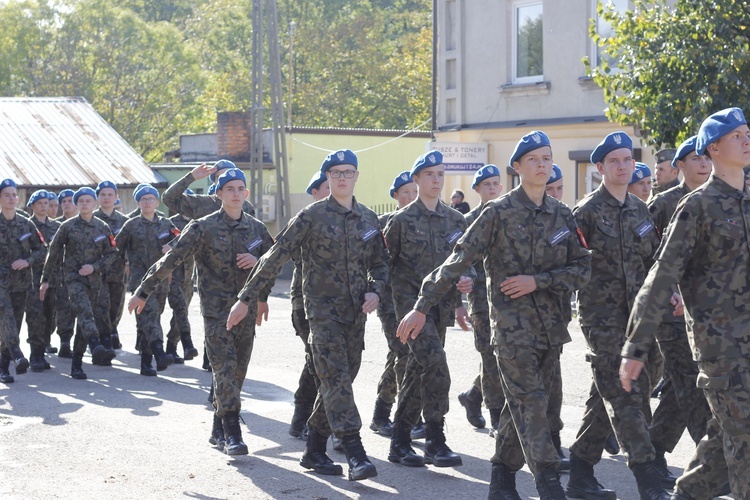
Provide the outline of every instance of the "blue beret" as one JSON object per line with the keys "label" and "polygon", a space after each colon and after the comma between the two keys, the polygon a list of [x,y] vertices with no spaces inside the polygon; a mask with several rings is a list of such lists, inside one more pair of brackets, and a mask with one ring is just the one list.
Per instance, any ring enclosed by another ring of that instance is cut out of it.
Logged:
{"label": "blue beret", "polygon": [[226,184],[231,181],[240,180],[246,185],[246,178],[244,173],[240,169],[235,168],[224,171],[219,177],[216,186],[217,191],[221,189]]}
{"label": "blue beret", "polygon": [[0,191],[1,191],[6,188],[11,187],[17,187],[16,182],[11,179],[7,178],[9,179],[5,179],[0,182]]}
{"label": "blue beret", "polygon": [[312,191],[320,189],[320,187],[327,179],[325,173],[321,172],[322,171],[317,171],[311,178],[309,183],[306,189],[306,194],[312,195]]}
{"label": "blue beret", "polygon": [[121,199],[118,197],[116,200],[115,205],[121,204]]}
{"label": "blue beret", "polygon": [[29,207],[38,201],[44,199],[49,199],[49,195],[47,191],[45,190],[38,190],[34,192],[33,192],[29,199],[28,203],[27,204]]}
{"label": "blue beret", "polygon": [[628,135],[624,131],[619,131],[608,134],[596,147],[590,156],[591,163],[595,164],[603,161],[607,154],[615,150],[625,148],[632,150],[632,141]]}
{"label": "blue beret", "polygon": [[394,195],[398,189],[405,185],[414,182],[411,176],[410,171],[404,171],[399,174],[394,180],[390,188],[389,193],[392,199]]}
{"label": "blue beret", "polygon": [[187,188],[184,193],[189,195],[193,195],[195,194],[193,190],[189,188]]}
{"label": "blue beret", "polygon": [[72,189],[63,189],[65,190],[61,190],[57,197],[58,201],[62,201],[64,199],[68,197],[73,197],[75,193]]}
{"label": "blue beret", "polygon": [[682,143],[678,147],[675,155],[671,162],[671,165],[676,168],[677,168],[676,162],[682,160],[690,153],[696,150],[697,135],[696,135],[689,138]]}
{"label": "blue beret", "polygon": [[425,168],[434,167],[434,166],[442,164],[443,160],[443,156],[441,152],[437,150],[431,150],[417,158],[410,172],[411,175],[413,176],[418,173]]}
{"label": "blue beret", "polygon": [[79,198],[84,195],[88,195],[92,196],[96,201],[97,195],[94,189],[87,186],[85,186],[78,189],[73,195],[73,201],[76,205]]}
{"label": "blue beret", "polygon": [[328,171],[331,167],[343,164],[353,165],[356,169],[358,165],[357,157],[354,152],[348,149],[342,149],[328,154],[321,165],[320,171],[324,173]]}
{"label": "blue beret", "polygon": [[550,184],[557,181],[563,177],[562,171],[561,170],[557,164],[553,164],[551,175],[546,184]]}
{"label": "blue beret", "polygon": [[475,174],[472,186],[472,190],[484,180],[495,176],[500,177],[500,170],[496,165],[492,164],[487,164],[479,169]]}
{"label": "blue beret", "polygon": [[219,159],[213,166],[218,170],[209,176],[212,182],[216,182],[216,178],[217,174],[223,170],[229,169],[233,169],[237,168],[234,162],[224,159]]}
{"label": "blue beret", "polygon": [[629,184],[633,184],[645,178],[651,178],[651,171],[649,167],[645,164],[640,162],[635,162],[635,169],[631,178]]}
{"label": "blue beret", "polygon": [[108,188],[110,188],[117,192],[117,185],[110,181],[103,181],[98,184],[98,185],[95,191],[97,195],[97,197],[101,190],[101,189]]}
{"label": "blue beret", "polygon": [[543,131],[532,131],[521,138],[517,144],[512,155],[510,156],[509,165],[512,166],[514,162],[519,160],[521,157],[530,152],[545,146],[551,146],[548,136]]}
{"label": "blue beret", "polygon": [[214,195],[216,192],[216,184],[211,184],[208,189],[207,191],[207,195]]}
{"label": "blue beret", "polygon": [[48,199],[50,200],[55,199],[53,200],[57,201],[57,194],[53,191],[47,191],[48,195]]}
{"label": "blue beret", "polygon": [[143,196],[148,194],[153,195],[159,200],[159,194],[157,189],[150,185],[145,185],[136,189],[133,194],[135,201],[138,202]]}
{"label": "blue beret", "polygon": [[713,114],[704,120],[700,127],[697,137],[695,150],[698,155],[704,155],[708,146],[733,130],[747,122],[741,109],[736,107],[728,108]]}

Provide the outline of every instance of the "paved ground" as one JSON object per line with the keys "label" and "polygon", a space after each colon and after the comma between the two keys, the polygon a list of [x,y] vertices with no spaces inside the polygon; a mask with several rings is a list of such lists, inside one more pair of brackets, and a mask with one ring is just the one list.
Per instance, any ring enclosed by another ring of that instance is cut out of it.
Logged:
{"label": "paved ground", "polygon": [[[209,499],[239,498],[326,499],[353,498],[381,499],[404,495],[412,499],[458,498],[486,498],[494,443],[484,430],[475,430],[468,424],[456,398],[472,381],[479,365],[471,334],[452,329],[446,343],[453,383],[446,429],[449,445],[463,456],[464,466],[454,469],[410,469],[387,462],[388,441],[367,430],[374,404],[375,390],[385,357],[385,344],[376,315],[371,316],[367,326],[366,349],[355,392],[365,426],[362,433],[365,446],[380,475],[368,481],[350,483],[343,477],[321,477],[304,470],[297,464],[305,443],[286,434],[293,409],[292,400],[303,358],[303,347],[291,328],[289,299],[284,295],[290,283],[279,281],[270,300],[270,320],[258,330],[254,352],[244,389],[243,412],[245,441],[251,450],[248,456],[230,458],[215,450],[207,442],[212,419],[206,400],[211,375],[203,370],[199,359],[169,369],[153,379],[138,375],[139,358],[134,350],[134,319],[126,315],[120,328],[125,348],[117,357],[112,368],[92,367],[88,357],[83,359],[88,381],[73,381],[69,376],[70,361],[50,356],[51,371],[18,376],[11,386],[0,385],[0,499],[97,498],[186,498]],[[585,346],[577,326],[571,325],[572,342],[563,353],[564,398],[562,443],[566,446],[573,442],[590,382],[590,369],[584,361]],[[635,483],[622,456],[606,457],[596,469],[599,480],[625,500],[638,498]],[[679,475],[692,450],[692,444],[686,434],[673,454],[667,456],[673,472]],[[519,491],[523,497],[535,497],[532,479],[526,468],[518,474]],[[202,323],[196,298],[190,311],[197,346],[202,344]],[[337,463],[345,460],[340,452],[329,452]]]}

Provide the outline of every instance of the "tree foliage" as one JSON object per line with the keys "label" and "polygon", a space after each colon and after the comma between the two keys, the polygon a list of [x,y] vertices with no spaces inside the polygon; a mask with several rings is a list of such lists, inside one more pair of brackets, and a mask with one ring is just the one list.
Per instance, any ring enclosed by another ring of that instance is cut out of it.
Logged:
{"label": "tree foliage", "polygon": [[655,147],[675,145],[697,132],[702,120],[711,113],[730,106],[745,107],[750,97],[750,89],[747,84],[750,73],[750,12],[742,0],[678,0],[673,7],[663,0],[635,0],[633,10],[620,15],[600,4],[599,12],[612,26],[615,35],[606,39],[599,36],[592,22],[591,35],[601,50],[619,63],[616,69],[606,64],[599,67],[589,67],[591,76],[603,90],[608,107],[607,117],[614,122],[638,124],[645,138]]}

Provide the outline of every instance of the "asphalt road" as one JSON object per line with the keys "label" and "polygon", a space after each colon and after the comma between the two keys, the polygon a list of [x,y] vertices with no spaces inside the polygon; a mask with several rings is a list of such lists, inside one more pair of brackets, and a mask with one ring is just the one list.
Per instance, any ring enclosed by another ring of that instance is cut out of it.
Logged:
{"label": "asphalt road", "polygon": [[[270,320],[258,329],[253,355],[243,393],[243,435],[251,453],[247,456],[229,458],[208,445],[212,414],[206,401],[211,375],[201,369],[201,359],[174,366],[154,377],[139,376],[139,358],[134,349],[135,318],[125,315],[120,328],[124,348],[109,368],[92,366],[87,355],[83,363],[89,379],[81,382],[69,378],[70,361],[49,355],[52,370],[18,376],[14,384],[0,386],[0,499],[194,498],[199,499],[249,498],[316,499],[407,497],[411,499],[487,498],[493,442],[485,430],[475,430],[467,422],[456,396],[469,387],[478,370],[479,355],[474,351],[472,333],[451,328],[446,344],[452,376],[451,409],[445,420],[448,445],[463,456],[463,466],[453,469],[423,468],[411,469],[387,462],[389,441],[368,430],[374,405],[376,385],[385,359],[386,345],[377,316],[371,315],[367,325],[366,348],[354,390],[364,425],[362,432],[365,447],[380,475],[368,481],[350,482],[343,477],[318,476],[301,468],[298,463],[305,443],[286,434],[293,409],[293,395],[304,358],[301,341],[292,333],[287,281],[279,281],[270,300]],[[585,344],[575,322],[571,326],[572,343],[565,347],[562,359],[564,392],[562,446],[573,443],[591,380],[590,367],[584,362]],[[599,481],[625,499],[638,499],[635,482],[622,456],[606,456],[595,469]],[[667,457],[672,472],[680,474],[694,447],[686,433],[676,450]],[[518,489],[523,498],[537,496],[527,468],[518,473]],[[190,312],[196,346],[202,345],[202,322],[196,296]],[[334,461],[344,464],[346,458],[340,453],[328,450]]]}

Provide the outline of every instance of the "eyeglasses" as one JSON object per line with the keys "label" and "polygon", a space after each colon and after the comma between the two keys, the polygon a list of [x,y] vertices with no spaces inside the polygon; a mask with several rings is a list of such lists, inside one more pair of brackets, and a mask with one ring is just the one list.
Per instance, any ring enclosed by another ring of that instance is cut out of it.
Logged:
{"label": "eyeglasses", "polygon": [[145,196],[140,198],[139,202],[150,203],[154,203],[158,200],[154,197],[149,197]]}
{"label": "eyeglasses", "polygon": [[353,179],[356,173],[356,170],[347,170],[343,171],[335,170],[329,170],[328,173],[329,173],[331,178],[336,179],[341,178],[342,176],[347,179]]}

